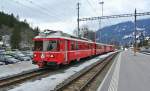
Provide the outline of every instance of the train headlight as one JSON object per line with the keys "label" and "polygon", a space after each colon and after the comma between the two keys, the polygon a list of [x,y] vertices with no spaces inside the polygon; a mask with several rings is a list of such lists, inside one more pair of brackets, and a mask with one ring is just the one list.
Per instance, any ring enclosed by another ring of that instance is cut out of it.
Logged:
{"label": "train headlight", "polygon": [[41,58],[45,58],[45,56],[42,52],[41,57]]}
{"label": "train headlight", "polygon": [[54,58],[54,55],[50,55],[51,58]]}
{"label": "train headlight", "polygon": [[36,57],[36,54],[32,55],[35,57]]}

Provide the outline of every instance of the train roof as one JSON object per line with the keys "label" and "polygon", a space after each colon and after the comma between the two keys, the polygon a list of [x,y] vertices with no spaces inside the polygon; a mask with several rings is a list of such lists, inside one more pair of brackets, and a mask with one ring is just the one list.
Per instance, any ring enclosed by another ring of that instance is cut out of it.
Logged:
{"label": "train roof", "polygon": [[93,42],[92,41],[85,38],[80,38],[72,35],[66,34],[68,33],[64,33],[61,31],[55,31],[49,30],[51,31],[44,31],[44,32],[39,34],[39,35],[34,38],[34,39],[47,38],[58,38],[72,40],[81,41],[86,42],[88,42],[95,43]]}
{"label": "train roof", "polygon": [[[44,31],[44,32],[39,34],[39,35],[34,38],[35,39],[39,39],[43,38],[41,39],[45,38],[43,39],[48,38],[58,38],[62,39],[71,40],[78,41],[91,43],[95,43],[95,42],[92,41],[85,38],[81,38],[67,34],[68,33],[63,33],[62,31],[58,31],[48,30],[49,31]],[[95,44],[105,45],[109,46],[113,46],[114,45],[110,45],[101,43],[97,43]]]}
{"label": "train roof", "polygon": [[84,42],[88,42],[93,43],[95,42],[84,40],[72,38],[61,36],[48,36],[44,37],[38,36],[34,38],[34,39],[38,38],[36,39],[45,38],[57,38],[69,40],[79,41]]}
{"label": "train roof", "polygon": [[113,45],[101,43],[96,42],[96,44],[98,44],[106,46],[106,45],[109,46],[115,46]]}

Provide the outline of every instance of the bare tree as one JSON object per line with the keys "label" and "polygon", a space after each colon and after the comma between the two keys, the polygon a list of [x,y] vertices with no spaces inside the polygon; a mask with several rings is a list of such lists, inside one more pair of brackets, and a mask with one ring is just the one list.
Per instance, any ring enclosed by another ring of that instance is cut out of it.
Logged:
{"label": "bare tree", "polygon": [[[89,29],[88,25],[82,25],[84,26],[80,27],[80,33],[79,33],[81,38],[82,37],[83,37],[93,41],[95,40],[95,32],[94,31]],[[76,28],[73,33],[75,36],[78,36],[78,30]]]}

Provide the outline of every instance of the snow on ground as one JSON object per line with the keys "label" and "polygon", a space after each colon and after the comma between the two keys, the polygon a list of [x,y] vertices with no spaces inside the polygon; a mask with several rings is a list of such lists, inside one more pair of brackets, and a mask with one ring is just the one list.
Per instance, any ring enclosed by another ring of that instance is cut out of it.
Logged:
{"label": "snow on ground", "polygon": [[69,69],[63,70],[65,71],[54,75],[48,76],[50,77],[43,78],[39,80],[33,81],[35,82],[30,82],[24,83],[19,86],[15,88],[10,90],[11,91],[49,91],[54,89],[58,84],[62,82],[69,77],[73,75],[77,72],[78,72],[86,67],[87,67],[93,63],[97,62],[98,60],[106,57],[111,54],[113,53],[107,53],[109,54],[102,55],[100,56],[87,61],[80,65],[75,67],[70,67]]}
{"label": "snow on ground", "polygon": [[6,65],[0,66],[0,78],[3,77],[4,77],[16,74],[20,73],[24,71],[28,71],[29,70],[38,68],[38,66],[34,65],[33,65],[31,61],[24,61],[20,62],[13,64]]}

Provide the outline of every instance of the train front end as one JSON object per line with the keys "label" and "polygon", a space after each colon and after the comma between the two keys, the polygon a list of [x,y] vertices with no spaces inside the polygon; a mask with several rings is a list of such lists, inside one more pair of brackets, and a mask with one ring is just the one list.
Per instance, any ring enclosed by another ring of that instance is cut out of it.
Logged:
{"label": "train front end", "polygon": [[[50,66],[57,66],[63,62],[64,60],[64,54],[61,48],[60,44],[60,40],[58,39],[50,38],[46,39],[42,38],[37,38],[33,39],[34,43],[33,54],[33,64],[37,64],[40,68],[42,68]],[[61,53],[60,51],[61,49]]]}

